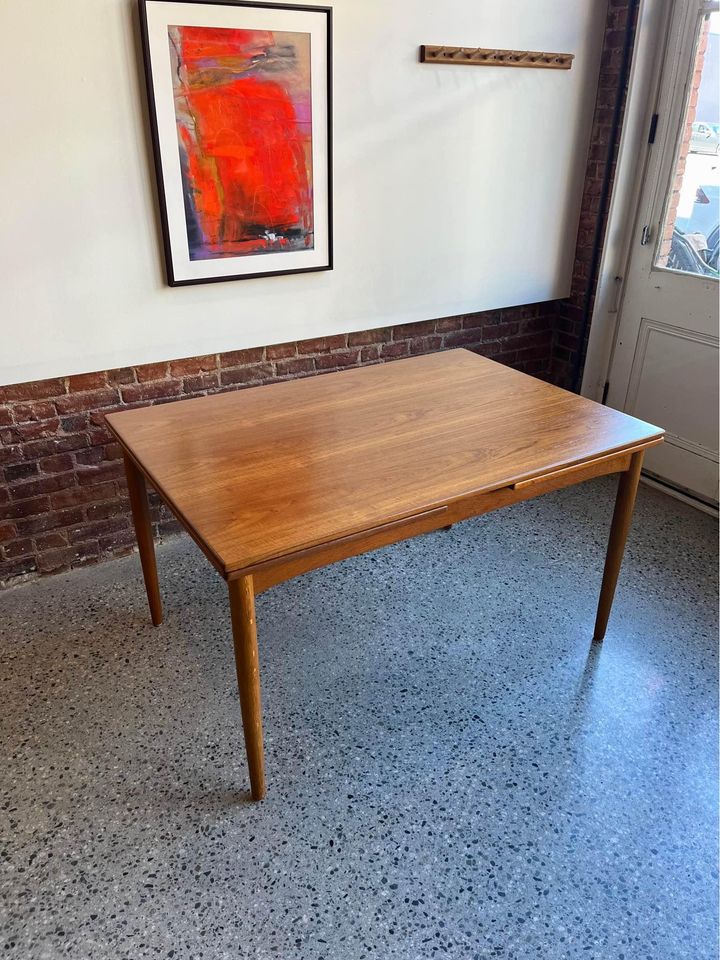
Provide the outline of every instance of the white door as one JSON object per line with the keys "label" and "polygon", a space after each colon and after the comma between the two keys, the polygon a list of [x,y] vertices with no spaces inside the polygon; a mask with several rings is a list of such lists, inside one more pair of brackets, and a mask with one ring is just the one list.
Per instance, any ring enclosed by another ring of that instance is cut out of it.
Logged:
{"label": "white door", "polygon": [[718,504],[718,240],[720,217],[720,158],[717,145],[720,128],[720,21],[719,4],[688,0],[675,0],[660,82],[655,137],[642,190],[635,236],[633,240],[607,394],[607,404],[666,428],[666,442],[645,455],[646,473],[709,504]]}

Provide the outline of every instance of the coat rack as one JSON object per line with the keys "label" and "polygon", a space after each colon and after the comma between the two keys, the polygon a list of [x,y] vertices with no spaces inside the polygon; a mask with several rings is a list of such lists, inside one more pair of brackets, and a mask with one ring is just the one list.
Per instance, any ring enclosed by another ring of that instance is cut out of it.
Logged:
{"label": "coat rack", "polygon": [[430,45],[420,45],[420,62],[495,66],[570,70],[574,58],[574,54],[532,51],[508,50]]}

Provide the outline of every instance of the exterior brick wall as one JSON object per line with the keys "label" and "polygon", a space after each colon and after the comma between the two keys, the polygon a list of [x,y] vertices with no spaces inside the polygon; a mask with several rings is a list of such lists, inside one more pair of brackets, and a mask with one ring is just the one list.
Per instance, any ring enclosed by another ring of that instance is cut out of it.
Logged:
{"label": "exterior brick wall", "polygon": [[[612,117],[618,94],[622,99],[622,111],[627,94],[627,87],[620,91],[623,54],[628,20],[633,16],[632,35],[633,40],[637,21],[630,0],[609,0],[598,87],[579,222],[571,292],[569,298],[557,302],[557,315],[551,363],[551,381],[568,389],[580,387],[572,381],[579,350],[582,370],[589,336],[589,322],[583,336],[582,324],[583,307],[587,293],[593,245],[598,218],[602,219],[602,242],[604,242],[609,204],[601,211],[602,185],[606,170],[610,164],[611,181],[614,176],[619,141],[611,145]],[[597,278],[592,278],[590,311],[593,305]]]}
{"label": "exterior brick wall", "polygon": [[[223,353],[0,387],[0,583],[57,572],[128,552],[135,546],[120,450],[105,427],[104,416],[112,411],[236,389],[462,346],[534,375],[548,378],[555,312],[554,303],[539,304]],[[154,496],[152,514],[156,535],[177,531],[178,524]]]}

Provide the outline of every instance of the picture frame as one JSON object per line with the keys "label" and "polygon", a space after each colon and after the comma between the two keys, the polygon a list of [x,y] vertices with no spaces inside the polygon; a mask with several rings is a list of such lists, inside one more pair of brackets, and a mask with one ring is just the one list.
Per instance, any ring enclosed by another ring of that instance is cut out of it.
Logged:
{"label": "picture frame", "polygon": [[322,271],[333,269],[332,202],[332,7],[260,2],[253,0],[138,0],[150,123],[168,284],[172,286]]}

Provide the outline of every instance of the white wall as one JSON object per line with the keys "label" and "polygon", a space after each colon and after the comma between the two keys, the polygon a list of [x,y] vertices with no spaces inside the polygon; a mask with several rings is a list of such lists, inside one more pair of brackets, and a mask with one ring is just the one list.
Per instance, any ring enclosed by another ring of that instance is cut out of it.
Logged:
{"label": "white wall", "polygon": [[[164,283],[132,0],[8,0],[0,5],[0,77],[4,91],[0,164],[0,383],[11,383],[539,301],[567,296],[606,7],[596,0],[334,0],[335,271],[325,273],[229,282],[170,289]],[[577,54],[571,72],[418,64],[417,49],[420,42],[551,50]]]}

